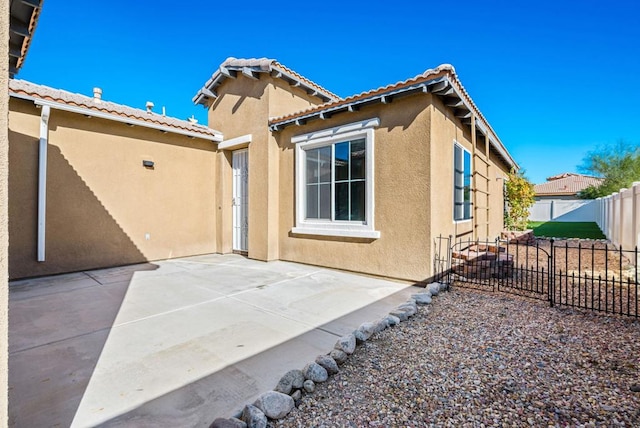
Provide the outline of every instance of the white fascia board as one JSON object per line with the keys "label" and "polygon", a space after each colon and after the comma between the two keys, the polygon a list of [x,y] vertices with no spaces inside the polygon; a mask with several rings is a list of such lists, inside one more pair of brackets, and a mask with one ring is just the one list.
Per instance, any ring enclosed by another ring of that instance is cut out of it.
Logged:
{"label": "white fascia board", "polygon": [[301,121],[318,117],[323,114],[327,114],[346,109],[351,112],[353,111],[352,107],[372,102],[377,100],[380,101],[384,98],[392,98],[397,95],[401,95],[405,93],[417,90],[421,90],[424,94],[428,92],[428,86],[443,81],[446,77],[440,77],[426,82],[422,82],[410,86],[361,99],[348,103],[326,108],[309,114],[286,120],[275,123],[269,126],[272,131],[277,131],[296,122],[296,120]]}
{"label": "white fascia board", "polygon": [[252,134],[245,135],[222,141],[218,145],[218,150],[232,150],[245,147],[252,141]]}
{"label": "white fascia board", "polygon": [[[519,169],[519,165],[515,161],[508,153],[503,145],[493,131],[489,132],[490,126],[484,121],[480,115],[476,115],[476,119],[475,123],[477,128],[481,131],[481,133],[489,138],[489,142],[504,158],[506,160],[512,164],[510,166]],[[472,112],[480,111],[473,108],[460,93],[455,85],[447,78],[446,78],[454,89],[456,96],[463,101],[465,108]],[[490,133],[494,135],[495,139],[490,137]]]}
{"label": "white fascia board", "polygon": [[224,139],[222,133],[216,131],[214,136],[206,135],[191,131],[180,129],[165,125],[161,125],[144,121],[139,119],[127,118],[112,114],[85,108],[67,105],[68,104],[54,102],[32,97],[10,95],[14,97],[33,101],[35,105],[44,106],[48,106],[53,109],[75,113],[84,115],[123,123],[157,130],[170,133],[178,134],[210,141],[218,143]]}

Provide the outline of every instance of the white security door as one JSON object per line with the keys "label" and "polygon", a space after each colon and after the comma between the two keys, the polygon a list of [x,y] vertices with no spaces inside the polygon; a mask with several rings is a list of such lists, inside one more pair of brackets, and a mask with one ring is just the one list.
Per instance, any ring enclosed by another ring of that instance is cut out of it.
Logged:
{"label": "white security door", "polygon": [[233,151],[232,161],[233,175],[233,206],[232,210],[233,218],[233,250],[244,252],[248,251],[248,160],[248,150]]}

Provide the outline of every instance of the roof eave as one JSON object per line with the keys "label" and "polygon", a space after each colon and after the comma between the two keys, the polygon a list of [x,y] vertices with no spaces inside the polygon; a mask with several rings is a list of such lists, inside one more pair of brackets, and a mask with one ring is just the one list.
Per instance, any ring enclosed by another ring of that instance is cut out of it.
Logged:
{"label": "roof eave", "polygon": [[193,138],[198,138],[217,143],[223,141],[223,134],[215,130],[211,130],[212,135],[166,125],[135,118],[125,117],[115,114],[92,109],[84,107],[74,106],[67,104],[48,100],[28,95],[16,93],[11,91],[10,96],[14,98],[21,99],[33,102],[36,106],[42,106],[46,105],[54,109],[60,110],[92,117],[111,120],[131,125],[155,129],[164,132],[184,135]]}
{"label": "roof eave", "polygon": [[536,198],[537,197],[544,196],[573,196],[577,195],[580,191],[576,192],[553,192],[535,193]]}
{"label": "roof eave", "polygon": [[236,79],[238,72],[250,78],[259,79],[261,74],[268,74],[273,77],[282,79],[292,86],[299,87],[304,90],[309,95],[320,98],[323,102],[334,101],[340,99],[335,96],[298,78],[286,70],[271,63],[267,69],[259,66],[236,66],[223,64],[219,68],[205,84],[196,94],[191,100],[197,105],[200,104],[206,107],[210,99],[217,97],[215,91],[227,78]]}
{"label": "roof eave", "polygon": [[[461,93],[448,75],[443,75],[408,85],[401,88],[391,88],[387,91],[375,93],[363,98],[327,106],[326,108],[318,107],[308,113],[295,114],[281,119],[275,118],[270,121],[269,128],[273,133],[292,125],[302,125],[311,120],[326,119],[332,115],[346,111],[351,112],[369,104],[380,103],[388,104],[395,98],[421,93],[430,93],[448,99],[445,103],[464,124],[471,126],[470,113],[478,110]],[[480,115],[476,113],[476,128],[489,139],[490,143],[509,167],[519,170],[519,166],[508,152],[503,144],[492,129]]]}

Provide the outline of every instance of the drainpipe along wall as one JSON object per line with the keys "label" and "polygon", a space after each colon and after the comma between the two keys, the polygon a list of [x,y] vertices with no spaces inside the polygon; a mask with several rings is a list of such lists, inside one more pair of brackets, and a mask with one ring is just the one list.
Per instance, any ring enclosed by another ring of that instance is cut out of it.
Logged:
{"label": "drainpipe along wall", "polygon": [[39,151],[38,191],[38,219],[37,242],[37,261],[41,262],[45,261],[45,243],[46,221],[46,185],[48,136],[48,126],[50,114],[50,107],[43,104],[41,112],[40,128]]}

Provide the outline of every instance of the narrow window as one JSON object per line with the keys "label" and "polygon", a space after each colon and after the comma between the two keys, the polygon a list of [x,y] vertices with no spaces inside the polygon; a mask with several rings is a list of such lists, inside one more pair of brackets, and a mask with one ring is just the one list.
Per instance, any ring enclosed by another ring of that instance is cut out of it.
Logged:
{"label": "narrow window", "polygon": [[471,157],[470,152],[466,150],[456,142],[454,145],[454,220],[457,221],[467,220],[472,218],[472,206],[471,183],[472,178],[471,173]]}

